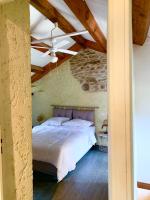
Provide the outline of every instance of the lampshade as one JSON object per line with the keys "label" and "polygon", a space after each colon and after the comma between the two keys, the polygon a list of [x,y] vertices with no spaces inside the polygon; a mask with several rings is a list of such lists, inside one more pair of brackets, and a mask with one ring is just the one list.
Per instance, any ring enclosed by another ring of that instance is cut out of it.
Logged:
{"label": "lampshade", "polygon": [[37,122],[42,122],[44,119],[45,118],[43,114],[39,114],[41,115],[37,116],[37,120],[36,118]]}

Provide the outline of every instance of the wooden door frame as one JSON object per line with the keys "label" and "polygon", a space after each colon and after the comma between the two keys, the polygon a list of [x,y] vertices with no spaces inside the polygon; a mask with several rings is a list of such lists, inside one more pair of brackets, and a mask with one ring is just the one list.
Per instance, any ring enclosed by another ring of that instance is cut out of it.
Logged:
{"label": "wooden door frame", "polygon": [[3,200],[3,190],[2,177],[2,153],[1,155],[2,151],[2,141],[1,137],[2,139],[1,134],[1,125],[0,128],[0,141],[1,139],[0,144],[0,152],[1,150],[0,155],[0,200]]}
{"label": "wooden door frame", "polygon": [[132,168],[133,164],[133,160],[132,153],[133,155],[132,144],[132,117],[131,112],[132,108],[131,103],[131,76],[132,56],[131,49],[132,51],[131,43],[131,0],[109,0],[108,19],[108,58],[109,100],[108,102],[109,106],[109,135],[110,133],[109,142],[109,200],[134,200],[133,189],[133,170]]}
{"label": "wooden door frame", "polygon": [[109,169],[109,200],[134,200],[134,185],[133,152],[132,115],[132,74],[132,8],[132,1],[128,0],[109,0],[108,13],[108,51],[108,86],[109,90],[108,101],[109,109],[108,113],[109,117]]}

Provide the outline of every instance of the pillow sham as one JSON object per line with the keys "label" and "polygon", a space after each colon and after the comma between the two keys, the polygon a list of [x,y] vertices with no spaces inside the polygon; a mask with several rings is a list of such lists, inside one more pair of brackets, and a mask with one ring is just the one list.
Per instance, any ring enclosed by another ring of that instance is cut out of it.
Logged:
{"label": "pillow sham", "polygon": [[64,117],[53,117],[49,119],[40,125],[54,126],[60,126],[65,122],[70,120],[70,118]]}
{"label": "pillow sham", "polygon": [[74,119],[63,123],[62,125],[65,126],[80,127],[89,127],[93,125],[94,123],[90,121],[79,119]]}
{"label": "pillow sham", "polygon": [[66,117],[72,119],[72,109],[68,109],[58,108],[54,108],[53,112],[53,116],[56,117]]}
{"label": "pillow sham", "polygon": [[94,121],[94,116],[95,114],[93,110],[73,110],[73,119],[81,119],[86,120],[92,122],[90,121]]}

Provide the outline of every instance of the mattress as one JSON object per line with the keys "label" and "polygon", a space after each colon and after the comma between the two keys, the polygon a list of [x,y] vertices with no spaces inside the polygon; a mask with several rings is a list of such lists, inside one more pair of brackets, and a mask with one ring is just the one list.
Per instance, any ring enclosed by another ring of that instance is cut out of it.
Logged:
{"label": "mattress", "polygon": [[33,150],[33,160],[40,161],[52,164],[53,165],[57,168],[57,177],[58,181],[61,181],[68,173],[69,172],[75,169],[77,163],[89,150],[96,142],[95,133],[95,127],[78,127],[56,126],[46,126],[40,125],[42,126],[37,126],[33,128],[32,134],[33,140],[32,138]]}

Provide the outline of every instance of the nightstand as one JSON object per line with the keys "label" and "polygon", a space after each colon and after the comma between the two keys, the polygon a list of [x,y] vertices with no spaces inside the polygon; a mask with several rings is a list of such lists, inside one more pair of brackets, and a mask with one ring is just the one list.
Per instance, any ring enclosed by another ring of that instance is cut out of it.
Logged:
{"label": "nightstand", "polygon": [[108,134],[106,134],[102,131],[100,131],[96,133],[97,139],[97,143],[99,147],[99,150],[103,152],[108,152]]}

